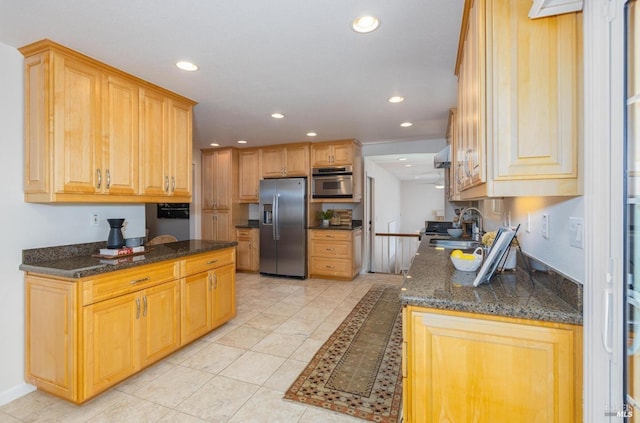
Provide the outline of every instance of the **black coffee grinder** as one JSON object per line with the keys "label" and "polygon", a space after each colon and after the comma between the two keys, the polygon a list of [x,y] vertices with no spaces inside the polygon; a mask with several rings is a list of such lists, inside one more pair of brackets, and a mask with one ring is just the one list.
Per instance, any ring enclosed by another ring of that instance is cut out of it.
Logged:
{"label": "black coffee grinder", "polygon": [[123,218],[116,219],[107,219],[110,226],[110,230],[108,235],[107,244],[107,248],[114,249],[124,247],[125,243],[121,229],[123,226],[125,219]]}

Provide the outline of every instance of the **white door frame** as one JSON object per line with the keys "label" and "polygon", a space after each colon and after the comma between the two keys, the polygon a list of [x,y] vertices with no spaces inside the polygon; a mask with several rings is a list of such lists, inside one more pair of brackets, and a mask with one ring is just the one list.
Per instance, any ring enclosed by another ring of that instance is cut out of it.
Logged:
{"label": "white door frame", "polygon": [[624,202],[622,165],[623,161],[623,113],[624,109],[623,74],[623,12],[624,0],[586,0],[584,7],[584,171],[585,232],[584,335],[584,422],[623,421],[619,418],[604,415],[608,410],[613,411],[623,406],[623,306],[623,222]]}

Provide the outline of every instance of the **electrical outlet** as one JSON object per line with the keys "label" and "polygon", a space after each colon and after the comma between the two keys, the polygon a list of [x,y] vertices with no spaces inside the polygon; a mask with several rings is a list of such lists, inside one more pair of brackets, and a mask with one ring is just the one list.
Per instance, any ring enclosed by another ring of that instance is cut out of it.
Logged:
{"label": "electrical outlet", "polygon": [[97,213],[92,213],[94,214],[90,214],[90,218],[89,221],[90,226],[99,226],[99,217]]}
{"label": "electrical outlet", "polygon": [[546,213],[542,215],[542,225],[541,229],[542,235],[545,238],[550,238],[550,218],[549,214]]}

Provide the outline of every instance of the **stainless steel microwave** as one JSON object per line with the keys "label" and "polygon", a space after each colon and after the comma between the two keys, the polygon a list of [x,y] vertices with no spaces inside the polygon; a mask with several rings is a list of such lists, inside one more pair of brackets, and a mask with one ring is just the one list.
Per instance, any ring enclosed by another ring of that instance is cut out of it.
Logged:
{"label": "stainless steel microwave", "polygon": [[339,167],[334,167],[312,168],[312,198],[353,198],[353,178],[351,166],[343,166]]}

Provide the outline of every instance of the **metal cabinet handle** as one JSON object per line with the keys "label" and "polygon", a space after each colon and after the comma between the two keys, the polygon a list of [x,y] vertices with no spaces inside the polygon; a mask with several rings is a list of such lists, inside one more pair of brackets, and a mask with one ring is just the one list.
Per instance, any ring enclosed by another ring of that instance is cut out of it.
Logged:
{"label": "metal cabinet handle", "polygon": [[97,169],[97,187],[98,189],[101,188],[102,177],[101,173],[101,169]]}
{"label": "metal cabinet handle", "polygon": [[209,285],[209,291],[213,290],[212,289],[212,276],[211,273],[208,277]]}
{"label": "metal cabinet handle", "polygon": [[325,267],[329,269],[334,269],[334,266],[332,265],[326,265]]}
{"label": "metal cabinet handle", "polygon": [[147,297],[146,294],[143,298],[144,307],[143,312],[143,317],[147,315],[148,304],[147,301]]}
{"label": "metal cabinet handle", "polygon": [[109,189],[110,187],[111,182],[110,171],[108,168],[106,171],[106,180],[107,178],[106,188]]}
{"label": "metal cabinet handle", "polygon": [[218,286],[217,282],[218,282],[217,278],[217,274],[214,273],[214,289],[217,289],[217,284]]}
{"label": "metal cabinet handle", "polygon": [[169,177],[167,176],[165,176],[165,187],[164,191],[167,192],[169,191]]}
{"label": "metal cabinet handle", "polygon": [[136,319],[139,319],[140,315],[140,300],[138,297],[136,300]]}
{"label": "metal cabinet handle", "polygon": [[147,281],[151,278],[149,277],[139,279],[130,281],[130,284],[133,285],[142,282]]}
{"label": "metal cabinet handle", "polygon": [[206,263],[208,264],[213,264],[217,262],[218,262],[217,258],[216,260],[211,260]]}
{"label": "metal cabinet handle", "polygon": [[334,251],[334,248],[327,248],[324,250],[329,251]]}
{"label": "metal cabinet handle", "polygon": [[174,176],[171,177],[172,181],[172,187],[171,192],[173,193],[175,190],[176,185],[176,181]]}

